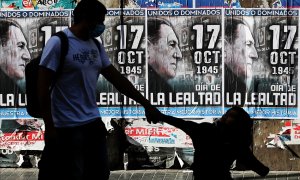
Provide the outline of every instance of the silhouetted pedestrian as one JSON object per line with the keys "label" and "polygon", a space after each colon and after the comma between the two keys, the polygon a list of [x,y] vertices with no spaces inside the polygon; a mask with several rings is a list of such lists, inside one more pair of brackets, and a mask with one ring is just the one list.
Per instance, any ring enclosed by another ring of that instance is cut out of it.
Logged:
{"label": "silhouetted pedestrian", "polygon": [[255,157],[250,148],[252,141],[252,130],[253,122],[250,118],[249,114],[243,109],[239,107],[232,107],[219,119],[213,123],[198,123],[177,118],[170,116],[164,115],[160,120],[181,129],[191,137],[195,151],[194,156],[194,161],[192,165],[193,172],[195,180],[231,180],[230,168],[233,162],[237,160],[245,166],[259,174],[261,176],[265,176],[269,173],[269,168],[265,166]]}

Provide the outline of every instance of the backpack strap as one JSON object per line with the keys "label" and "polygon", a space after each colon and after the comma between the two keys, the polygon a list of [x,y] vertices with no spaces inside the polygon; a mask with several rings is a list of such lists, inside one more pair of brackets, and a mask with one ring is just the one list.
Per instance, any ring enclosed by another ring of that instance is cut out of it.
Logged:
{"label": "backpack strap", "polygon": [[99,53],[101,53],[100,44],[100,42],[95,38],[93,38],[93,40],[97,47],[99,51]]}
{"label": "backpack strap", "polygon": [[62,72],[65,61],[65,56],[67,55],[69,47],[68,38],[66,34],[62,31],[60,31],[52,35],[54,36],[58,36],[60,38],[61,42],[61,50],[60,61],[56,74],[56,79]]}
{"label": "backpack strap", "polygon": [[54,77],[53,82],[50,88],[50,91],[52,91],[52,89],[53,89],[56,82],[58,78],[62,73],[63,67],[64,67],[65,59],[66,56],[68,52],[69,47],[68,38],[66,34],[62,31],[60,31],[56,33],[51,36],[58,36],[60,39],[61,43],[61,47],[60,62],[57,70]]}

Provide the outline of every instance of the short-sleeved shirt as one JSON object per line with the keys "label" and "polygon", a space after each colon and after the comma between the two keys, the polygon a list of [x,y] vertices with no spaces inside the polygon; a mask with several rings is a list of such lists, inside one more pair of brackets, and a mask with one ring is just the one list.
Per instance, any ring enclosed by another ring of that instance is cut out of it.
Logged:
{"label": "short-sleeved shirt", "polygon": [[[108,67],[111,63],[101,43],[100,46],[100,52],[95,42],[91,39],[85,41],[78,38],[68,29],[64,30],[69,40],[69,48],[65,60],[62,72],[57,79],[51,95],[51,105],[52,115],[55,127],[72,127],[85,124],[100,116],[96,101],[96,93],[97,81],[102,69]],[[61,45],[59,37],[53,36],[48,41],[43,51],[40,65],[54,71],[57,71],[60,61]]]}

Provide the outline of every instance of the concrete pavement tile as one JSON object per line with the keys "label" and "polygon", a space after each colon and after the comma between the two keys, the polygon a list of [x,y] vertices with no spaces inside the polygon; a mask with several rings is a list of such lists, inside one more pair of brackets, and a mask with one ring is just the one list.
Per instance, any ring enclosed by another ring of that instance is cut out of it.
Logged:
{"label": "concrete pavement tile", "polygon": [[134,173],[129,171],[127,173],[126,171],[124,172],[119,176],[119,180],[130,180]]}
{"label": "concrete pavement tile", "polygon": [[277,180],[288,180],[287,177],[279,177],[277,178],[275,179]]}
{"label": "concrete pavement tile", "polygon": [[15,178],[14,180],[17,180],[16,179],[17,178],[19,177],[16,177],[15,176],[16,175],[20,175],[18,174],[17,174],[17,170],[14,168],[3,168],[6,169],[2,171],[0,175],[1,175],[0,178],[1,176],[1,180],[10,180],[10,177],[13,176],[14,176],[14,178]]}
{"label": "concrete pavement tile", "polygon": [[[5,178],[3,178],[5,180],[25,180],[25,177],[22,176],[23,170],[18,168],[8,168],[6,172],[4,173],[8,175],[6,176],[4,175]],[[3,174],[1,174],[1,180],[2,180],[2,179]],[[27,177],[26,178],[27,180]]]}
{"label": "concrete pavement tile", "polygon": [[189,180],[193,178],[192,172],[190,171],[180,171],[177,175],[175,180]]}
{"label": "concrete pavement tile", "polygon": [[144,172],[140,171],[139,171],[135,173],[133,173],[133,175],[130,180],[141,180],[144,175]]}
{"label": "concrete pavement tile", "polygon": [[165,176],[166,178],[166,173],[164,172],[156,172],[153,178],[153,180],[164,180]]}
{"label": "concrete pavement tile", "polygon": [[287,172],[287,174],[288,180],[300,180],[300,173],[298,172],[299,173],[295,172]]}
{"label": "concrete pavement tile", "polygon": [[27,180],[28,179],[32,176],[34,176],[34,171],[33,171],[29,169],[24,169],[24,171],[20,174],[20,178],[21,177]]}
{"label": "concrete pavement tile", "polygon": [[110,180],[118,180],[121,175],[123,172],[124,171],[115,171],[111,172],[110,176]]}
{"label": "concrete pavement tile", "polygon": [[300,177],[298,176],[290,176],[289,175],[288,180],[300,180]]}
{"label": "concrete pavement tile", "polygon": [[241,180],[247,178],[252,179],[256,176],[255,175],[252,171],[234,171],[230,172],[232,173],[232,178],[236,180]]}
{"label": "concrete pavement tile", "polygon": [[164,180],[174,180],[177,176],[179,172],[179,171],[175,172],[166,172],[166,176],[165,176]]}
{"label": "concrete pavement tile", "polygon": [[145,171],[145,172],[141,180],[154,180],[153,177],[154,177],[156,172],[154,171]]}

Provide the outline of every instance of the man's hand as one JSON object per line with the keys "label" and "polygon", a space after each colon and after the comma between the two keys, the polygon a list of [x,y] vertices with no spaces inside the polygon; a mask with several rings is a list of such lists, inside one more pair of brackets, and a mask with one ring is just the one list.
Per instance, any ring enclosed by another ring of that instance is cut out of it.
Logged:
{"label": "man's hand", "polygon": [[50,141],[56,141],[57,137],[57,133],[54,127],[55,126],[46,126],[45,131],[44,137],[45,143],[49,142]]}
{"label": "man's hand", "polygon": [[154,106],[150,106],[145,108],[145,113],[148,123],[155,123],[155,124],[162,120],[162,118],[161,118],[163,114],[155,107]]}
{"label": "man's hand", "polygon": [[57,133],[55,128],[54,125],[51,114],[51,111],[48,111],[43,114],[43,118],[45,126],[45,132],[44,137],[45,143],[49,141],[52,141],[56,139],[57,137]]}

